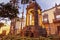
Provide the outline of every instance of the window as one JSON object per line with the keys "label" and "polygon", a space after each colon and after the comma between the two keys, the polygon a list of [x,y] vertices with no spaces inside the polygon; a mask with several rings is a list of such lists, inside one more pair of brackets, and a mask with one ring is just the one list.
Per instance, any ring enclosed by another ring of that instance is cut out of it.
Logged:
{"label": "window", "polygon": [[56,19],[59,20],[60,20],[60,15],[56,15]]}
{"label": "window", "polygon": [[56,18],[60,18],[60,15],[57,15]]}
{"label": "window", "polygon": [[57,26],[57,31],[59,35],[60,32],[60,26]]}
{"label": "window", "polygon": [[47,22],[48,20],[48,14],[45,13],[43,16],[43,21]]}
{"label": "window", "polygon": [[44,21],[47,21],[47,18],[44,18]]}
{"label": "window", "polygon": [[32,15],[30,15],[30,24],[31,26],[32,16]]}

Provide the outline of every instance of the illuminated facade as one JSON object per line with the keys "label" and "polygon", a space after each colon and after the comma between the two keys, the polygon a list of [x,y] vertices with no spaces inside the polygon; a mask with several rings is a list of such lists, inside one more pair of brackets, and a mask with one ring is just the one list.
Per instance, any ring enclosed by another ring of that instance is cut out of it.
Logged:
{"label": "illuminated facade", "polygon": [[23,29],[21,33],[23,37],[24,36],[35,37],[43,36],[46,37],[47,35],[46,30],[47,29],[43,28],[42,19],[41,9],[39,5],[37,5],[39,4],[35,2],[37,1],[32,1],[28,4],[30,5],[27,5],[26,11],[27,9],[26,18],[26,25]]}
{"label": "illuminated facade", "polygon": [[8,35],[10,31],[10,26],[9,25],[5,23],[0,29],[0,34],[4,35]]}
{"label": "illuminated facade", "polygon": [[35,22],[35,17],[38,21],[38,24],[36,21],[37,24],[41,26],[42,24],[42,16],[40,6],[38,6],[36,15],[38,15],[37,19],[35,16],[35,10],[36,8],[34,3],[31,3],[31,4],[27,6],[27,10],[26,19],[26,26],[32,25],[36,25]]}
{"label": "illuminated facade", "polygon": [[60,34],[60,28],[59,30],[60,26],[60,5],[55,4],[55,7],[49,9],[42,12],[43,19],[43,23],[45,26],[47,30],[48,35],[53,34]]}

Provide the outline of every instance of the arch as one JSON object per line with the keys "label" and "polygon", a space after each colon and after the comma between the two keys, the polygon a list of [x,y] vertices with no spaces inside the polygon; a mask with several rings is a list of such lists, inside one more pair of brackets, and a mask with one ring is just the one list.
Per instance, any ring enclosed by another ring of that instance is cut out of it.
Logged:
{"label": "arch", "polygon": [[[34,9],[30,9],[28,12],[28,14],[32,14],[32,11],[34,11]],[[36,10],[38,11],[38,14],[42,14],[41,13],[40,9]]]}

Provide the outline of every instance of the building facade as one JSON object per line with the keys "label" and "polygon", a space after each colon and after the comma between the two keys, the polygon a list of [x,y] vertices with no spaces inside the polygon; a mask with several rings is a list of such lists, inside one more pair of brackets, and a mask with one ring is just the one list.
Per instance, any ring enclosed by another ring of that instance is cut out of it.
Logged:
{"label": "building facade", "polygon": [[55,7],[53,7],[49,9],[42,12],[43,20],[43,24],[44,24],[47,31],[47,33],[48,35],[53,34],[60,34],[60,28],[59,30],[60,26],[60,5],[55,4]]}
{"label": "building facade", "polygon": [[47,35],[46,29],[44,27],[43,29],[42,22],[42,16],[41,9],[37,2],[36,1],[32,1],[28,4],[30,5],[27,5],[26,11],[27,9],[26,14],[26,25],[23,29],[21,33],[24,38],[24,36],[29,37],[38,37],[42,36],[46,37]]}

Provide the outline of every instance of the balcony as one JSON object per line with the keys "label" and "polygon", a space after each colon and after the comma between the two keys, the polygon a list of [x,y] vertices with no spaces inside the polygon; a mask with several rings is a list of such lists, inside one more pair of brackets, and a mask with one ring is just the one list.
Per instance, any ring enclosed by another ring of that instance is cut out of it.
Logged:
{"label": "balcony", "polygon": [[48,24],[49,23],[48,20],[47,21],[43,21],[44,24]]}
{"label": "balcony", "polygon": [[59,23],[60,22],[60,18],[57,18],[52,21],[55,23]]}
{"label": "balcony", "polygon": [[49,22],[47,18],[44,18],[43,21],[44,24],[48,24]]}

